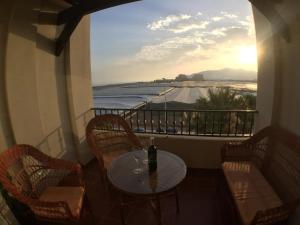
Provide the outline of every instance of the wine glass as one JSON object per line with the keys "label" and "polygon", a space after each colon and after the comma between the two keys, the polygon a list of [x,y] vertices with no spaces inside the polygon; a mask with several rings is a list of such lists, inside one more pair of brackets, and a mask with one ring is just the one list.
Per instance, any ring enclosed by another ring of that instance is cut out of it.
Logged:
{"label": "wine glass", "polygon": [[151,145],[154,145],[154,137],[152,137],[154,136],[150,137],[150,144],[148,141],[146,148],[142,148],[142,150],[144,154],[143,164],[147,165],[149,161],[148,158],[148,150]]}
{"label": "wine glass", "polygon": [[134,168],[132,172],[135,174],[139,174],[142,173],[143,170],[142,169],[140,166],[140,156],[139,156],[135,154],[134,156],[133,154],[133,159],[134,159],[136,163],[136,167],[135,170]]}
{"label": "wine glass", "polygon": [[148,152],[147,148],[142,148],[142,150],[144,154],[144,158],[142,162],[143,162],[143,164],[147,165],[148,163]]}

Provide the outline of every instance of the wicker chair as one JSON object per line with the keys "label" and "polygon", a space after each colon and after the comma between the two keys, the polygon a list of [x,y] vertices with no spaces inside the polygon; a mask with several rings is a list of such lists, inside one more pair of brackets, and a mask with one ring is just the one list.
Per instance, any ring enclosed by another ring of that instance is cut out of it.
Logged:
{"label": "wicker chair", "polygon": [[0,180],[5,190],[13,196],[18,201],[28,206],[38,221],[72,224],[77,224],[80,220],[83,213],[83,206],[86,201],[85,188],[82,177],[81,165],[75,163],[49,157],[30,145],[16,145],[7,150],[0,155]]}
{"label": "wicker chair", "polygon": [[142,145],[140,141],[130,128],[125,119],[120,116],[111,114],[106,114],[108,115],[103,115],[94,117],[88,124],[86,129],[86,133],[87,141],[93,153],[97,159],[99,163],[102,173],[104,178],[106,173],[106,169],[110,166],[111,161],[115,158],[124,153],[136,149],[141,149]]}
{"label": "wicker chair", "polygon": [[[252,181],[256,182],[256,188],[263,190],[262,196],[268,196],[269,198],[266,205],[276,205],[270,208],[256,210],[256,213],[249,224],[254,225],[272,225],[285,224],[288,219],[300,202],[300,138],[294,134],[282,128],[271,126],[263,129],[250,138],[242,142],[233,142],[225,144],[221,149],[222,165],[226,178],[236,204],[237,208],[239,208],[238,204],[239,200],[243,203],[239,206],[245,207],[247,200],[253,197],[253,192],[249,193],[250,185],[245,177],[256,171],[259,176],[252,177]],[[274,192],[279,198],[276,202],[268,193]],[[234,178],[227,175],[232,172],[237,174],[236,179],[231,179]],[[241,189],[239,195],[233,190],[237,187]],[[259,183],[258,183],[262,176],[265,181]],[[248,207],[246,215],[251,215]],[[264,187],[270,186],[272,190]],[[241,192],[243,192],[243,198],[241,198]],[[243,184],[245,189],[241,190]],[[242,220],[241,211],[239,213]]]}

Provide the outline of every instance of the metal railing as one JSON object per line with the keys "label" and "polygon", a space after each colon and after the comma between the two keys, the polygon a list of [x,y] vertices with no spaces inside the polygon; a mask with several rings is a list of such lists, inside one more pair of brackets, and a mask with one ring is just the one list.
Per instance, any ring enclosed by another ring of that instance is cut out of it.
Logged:
{"label": "metal railing", "polygon": [[122,116],[128,123],[133,131],[137,133],[164,134],[175,135],[200,136],[232,137],[244,137],[251,136],[253,132],[253,128],[255,120],[255,115],[259,112],[256,110],[156,110],[136,108],[134,109],[119,109],[97,108],[92,108],[96,117],[97,116],[107,114],[116,114]]}

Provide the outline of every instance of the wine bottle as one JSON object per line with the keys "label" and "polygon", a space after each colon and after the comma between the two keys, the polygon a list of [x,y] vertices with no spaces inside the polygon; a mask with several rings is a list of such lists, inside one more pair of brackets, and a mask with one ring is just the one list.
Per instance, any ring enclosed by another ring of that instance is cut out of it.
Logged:
{"label": "wine bottle", "polygon": [[151,142],[152,142],[148,149],[148,162],[149,172],[151,172],[156,171],[157,167],[157,148],[154,144],[154,138],[151,138]]}

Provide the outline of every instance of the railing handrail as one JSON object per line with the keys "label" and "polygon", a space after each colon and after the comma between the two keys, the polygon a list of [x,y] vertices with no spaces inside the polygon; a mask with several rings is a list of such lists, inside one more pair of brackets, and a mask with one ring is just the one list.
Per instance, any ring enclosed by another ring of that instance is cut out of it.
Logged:
{"label": "railing handrail", "polygon": [[259,111],[258,110],[244,109],[246,110],[240,109],[228,110],[224,109],[216,110],[215,109],[209,110],[211,109],[205,110],[201,110],[183,109],[175,109],[177,110],[171,109],[148,109],[130,108],[107,108],[93,107],[95,108],[91,108],[91,110],[109,110],[107,111],[114,110],[124,110],[122,111],[129,110],[147,111],[162,111],[179,112],[244,112],[255,113],[259,113]]}

